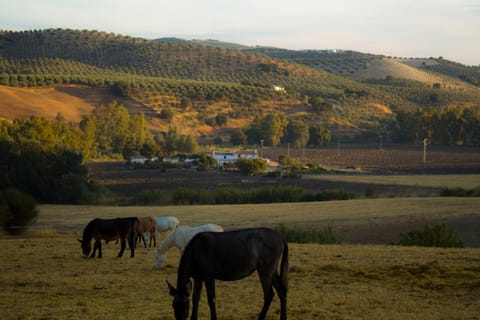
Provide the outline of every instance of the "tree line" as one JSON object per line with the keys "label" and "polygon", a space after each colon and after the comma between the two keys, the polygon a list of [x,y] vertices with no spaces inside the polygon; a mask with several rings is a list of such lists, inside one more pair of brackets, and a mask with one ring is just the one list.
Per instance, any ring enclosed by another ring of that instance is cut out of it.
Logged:
{"label": "tree line", "polygon": [[396,121],[391,128],[392,141],[402,143],[414,143],[427,138],[431,144],[445,145],[480,146],[480,106],[466,108],[453,108],[435,109],[431,108],[427,109],[420,108],[413,112],[407,112],[401,111],[397,112]]}
{"label": "tree line", "polygon": [[301,148],[308,145],[315,147],[328,145],[331,140],[331,131],[327,128],[316,124],[310,125],[302,119],[293,119],[287,120],[283,113],[274,113],[272,114],[256,116],[249,127],[244,129],[237,129],[232,132],[230,137],[232,145],[256,145],[261,144],[275,147],[281,144],[291,144],[296,148]]}
{"label": "tree line", "polygon": [[40,202],[57,203],[74,203],[93,202],[99,197],[105,196],[109,192],[89,179],[86,163],[89,159],[105,157],[121,158],[137,154],[155,155],[178,152],[192,153],[198,151],[198,143],[194,137],[180,134],[173,128],[169,132],[153,135],[148,128],[143,114],[130,115],[125,107],[114,101],[108,104],[96,107],[91,115],[87,116],[77,125],[66,122],[59,113],[54,121],[43,117],[33,116],[27,119],[16,119],[11,122],[0,121],[0,185],[4,188],[13,188],[31,195]]}

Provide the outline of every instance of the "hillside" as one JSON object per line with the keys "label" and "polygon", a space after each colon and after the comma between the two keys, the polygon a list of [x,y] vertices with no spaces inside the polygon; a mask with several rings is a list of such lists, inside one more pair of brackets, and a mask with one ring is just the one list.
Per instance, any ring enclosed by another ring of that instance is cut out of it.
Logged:
{"label": "hillside", "polygon": [[[76,120],[96,105],[114,99],[119,100],[133,112],[144,112],[153,129],[163,131],[173,126],[188,134],[213,137],[227,134],[232,128],[246,128],[256,115],[274,112],[284,113],[289,118],[299,118],[308,123],[325,124],[331,131],[354,133],[375,128],[393,119],[397,111],[431,106],[437,108],[461,105],[476,105],[480,99],[480,89],[464,81],[476,79],[476,69],[472,69],[462,80],[446,75],[446,68],[428,64],[418,66],[380,56],[349,51],[296,51],[267,48],[250,48],[239,45],[211,40],[182,41],[178,39],[149,40],[96,31],[54,29],[20,32],[0,31],[0,84],[5,86],[0,91],[0,117],[9,118],[34,114],[51,117],[59,112],[69,119]],[[317,112],[310,102],[319,97],[333,108],[330,112]],[[228,116],[228,123],[220,126],[213,121],[217,115]],[[450,70],[462,70],[461,65],[450,63]],[[164,118],[165,112],[173,113],[174,117]],[[75,86],[80,94],[70,93]],[[407,77],[406,83],[397,80]],[[369,73],[378,80],[370,79]],[[285,90],[275,90],[276,86]]]}

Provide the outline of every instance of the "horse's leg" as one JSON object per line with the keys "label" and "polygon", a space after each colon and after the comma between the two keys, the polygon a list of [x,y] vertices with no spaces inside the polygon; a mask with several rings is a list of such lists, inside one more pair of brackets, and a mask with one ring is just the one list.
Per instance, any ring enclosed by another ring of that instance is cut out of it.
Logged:
{"label": "horse's leg", "polygon": [[155,248],[156,246],[156,241],[155,237],[154,232],[150,232],[150,236],[149,247],[153,246],[152,245],[152,240]]}
{"label": "horse's leg", "polygon": [[94,244],[92,252],[90,255],[90,258],[94,258],[96,253],[97,248],[97,244],[96,240],[94,240]]}
{"label": "horse's leg", "polygon": [[141,234],[137,234],[137,236],[135,238],[135,246],[136,248],[138,242],[139,243],[142,241]]}
{"label": "horse's leg", "polygon": [[273,280],[273,285],[275,289],[280,300],[280,305],[281,311],[280,320],[286,320],[287,318],[287,302],[286,304],[287,298],[287,287],[285,283],[283,283],[279,275],[275,274],[274,273]]}
{"label": "horse's leg", "polygon": [[97,248],[98,246],[98,258],[101,258],[102,256],[102,251],[101,240],[99,240],[97,241],[98,245]]}
{"label": "horse's leg", "polygon": [[192,298],[192,309],[191,320],[197,320],[198,316],[198,308],[202,287],[202,281],[200,280],[194,279],[194,288]]}
{"label": "horse's leg", "polygon": [[210,279],[205,281],[206,288],[208,301],[209,307],[210,308],[211,320],[215,320],[217,319],[216,310],[216,306],[215,287],[215,281],[214,279]]}
{"label": "horse's leg", "polygon": [[147,248],[147,243],[145,235],[145,233],[142,233],[142,239],[144,243],[144,247]]}
{"label": "horse's leg", "polygon": [[121,238],[120,242],[121,246],[121,248],[119,252],[118,257],[122,257],[124,251],[126,247],[126,242],[125,238]]}
{"label": "horse's leg", "polygon": [[133,233],[132,234],[131,233],[129,237],[129,241],[131,252],[131,256],[129,257],[134,257],[135,253],[134,254],[135,246],[135,234]]}
{"label": "horse's leg", "polygon": [[272,286],[272,279],[273,277],[272,272],[269,272],[265,274],[259,274],[261,283],[264,295],[264,303],[261,311],[259,315],[258,320],[264,320],[274,295],[274,292]]}

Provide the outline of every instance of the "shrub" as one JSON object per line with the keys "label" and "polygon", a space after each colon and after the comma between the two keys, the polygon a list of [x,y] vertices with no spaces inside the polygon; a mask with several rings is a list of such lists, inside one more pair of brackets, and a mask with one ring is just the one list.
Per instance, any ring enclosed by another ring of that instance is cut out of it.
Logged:
{"label": "shrub", "polygon": [[243,175],[252,175],[263,172],[266,170],[266,161],[258,158],[256,159],[239,158],[235,163],[235,164],[239,170]]}
{"label": "shrub", "polygon": [[355,198],[355,194],[352,193],[347,191],[342,188],[336,188],[332,189],[327,189],[321,192],[317,193],[313,195],[307,195],[304,199],[304,201],[319,201],[340,200],[347,200]]}
{"label": "shrub", "polygon": [[296,186],[265,186],[267,187],[256,188],[250,191],[249,202],[256,203],[268,203],[291,202],[296,202],[301,200],[303,196],[303,188]]}
{"label": "shrub", "polygon": [[449,188],[445,187],[440,193],[440,196],[449,197],[479,197],[480,195],[480,186],[470,189],[465,189],[461,187],[453,188]]}
{"label": "shrub", "polygon": [[365,193],[365,197],[370,198],[375,198],[375,195],[376,191],[373,187],[369,186],[366,190]]}
{"label": "shrub", "polygon": [[172,202],[175,204],[231,204],[254,203],[268,203],[289,202],[293,202],[301,200],[303,196],[303,188],[295,186],[269,186],[243,191],[229,187],[212,190],[204,189],[199,189],[195,190],[187,188],[179,188],[174,191],[172,198]]}
{"label": "shrub", "polygon": [[32,223],[35,219],[37,217],[38,211],[36,207],[37,204],[34,198],[27,194],[21,192],[16,189],[11,188],[2,191],[0,194],[0,221],[5,231],[11,234],[16,235],[22,234],[26,229],[25,227]]}
{"label": "shrub", "polygon": [[450,230],[449,230],[445,224],[431,226],[427,224],[422,231],[413,231],[405,233],[400,233],[400,238],[399,245],[408,246],[438,247],[444,247],[442,248],[453,247],[465,247],[462,241],[458,239],[456,235]]}
{"label": "shrub", "polygon": [[139,193],[136,194],[131,200],[131,204],[134,205],[157,205],[161,204],[161,199],[163,198],[163,194],[161,190],[155,189],[151,189],[147,190],[144,190]]}
{"label": "shrub", "polygon": [[182,187],[175,190],[172,196],[172,202],[175,204],[195,204],[194,199],[195,191],[191,189]]}
{"label": "shrub", "polygon": [[312,229],[301,229],[295,226],[293,229],[288,229],[284,224],[280,224],[277,229],[285,238],[287,242],[300,243],[307,243],[330,244],[340,244],[341,240],[339,236],[333,232],[332,226],[327,226],[320,230]]}

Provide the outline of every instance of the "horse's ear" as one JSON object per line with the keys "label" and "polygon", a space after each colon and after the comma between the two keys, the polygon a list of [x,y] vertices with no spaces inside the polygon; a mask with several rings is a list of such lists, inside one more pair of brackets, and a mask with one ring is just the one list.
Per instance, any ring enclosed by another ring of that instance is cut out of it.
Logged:
{"label": "horse's ear", "polygon": [[177,289],[176,291],[175,287],[168,282],[168,280],[166,280],[167,285],[169,290],[169,294],[172,296],[175,296]]}

